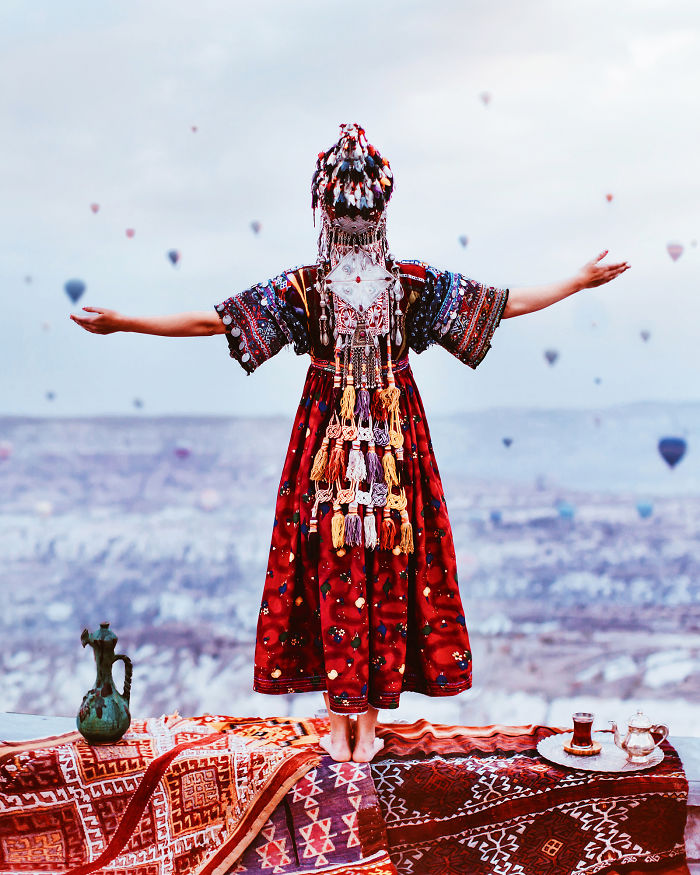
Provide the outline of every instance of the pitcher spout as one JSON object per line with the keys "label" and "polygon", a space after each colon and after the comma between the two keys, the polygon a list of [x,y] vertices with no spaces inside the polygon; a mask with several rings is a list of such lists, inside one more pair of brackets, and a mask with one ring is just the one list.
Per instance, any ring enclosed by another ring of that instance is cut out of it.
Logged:
{"label": "pitcher spout", "polygon": [[608,722],[610,722],[613,733],[614,742],[618,748],[624,749],[624,745],[622,736],[619,731],[616,721],[612,720]]}

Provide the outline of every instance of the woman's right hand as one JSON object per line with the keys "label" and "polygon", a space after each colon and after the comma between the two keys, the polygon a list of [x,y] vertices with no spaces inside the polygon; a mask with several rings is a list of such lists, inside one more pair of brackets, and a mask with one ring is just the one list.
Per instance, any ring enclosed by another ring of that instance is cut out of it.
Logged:
{"label": "woman's right hand", "polygon": [[86,330],[93,333],[106,334],[122,330],[122,317],[117,311],[96,307],[82,307],[83,310],[97,314],[93,316],[81,316],[70,314],[70,318]]}

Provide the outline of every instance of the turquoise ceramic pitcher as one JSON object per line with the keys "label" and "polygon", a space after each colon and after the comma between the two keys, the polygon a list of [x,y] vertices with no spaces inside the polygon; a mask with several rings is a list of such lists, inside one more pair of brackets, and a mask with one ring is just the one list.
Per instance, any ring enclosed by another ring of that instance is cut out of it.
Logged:
{"label": "turquoise ceramic pitcher", "polygon": [[[97,632],[91,634],[85,628],[80,636],[83,647],[90,645],[93,650],[97,668],[97,674],[94,687],[84,696],[76,721],[78,730],[88,742],[94,744],[115,742],[121,738],[130,726],[131,719],[129,707],[132,673],[132,663],[128,656],[114,653],[118,638],[109,628],[109,622],[103,622]],[[116,690],[112,675],[112,667],[115,661],[123,660],[125,671],[124,688],[121,694]]]}

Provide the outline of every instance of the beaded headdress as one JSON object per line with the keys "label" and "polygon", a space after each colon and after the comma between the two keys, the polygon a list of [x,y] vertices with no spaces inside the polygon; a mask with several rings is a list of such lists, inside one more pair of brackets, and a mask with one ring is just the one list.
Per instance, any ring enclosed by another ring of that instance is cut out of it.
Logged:
{"label": "beaded headdress", "polygon": [[[333,547],[341,554],[348,545],[413,553],[413,539],[404,486],[406,479],[399,409],[400,392],[393,375],[391,343],[401,346],[405,319],[399,303],[403,297],[397,264],[387,249],[385,209],[393,191],[393,175],[388,161],[368,142],[364,131],[358,124],[342,124],[340,140],[319,155],[312,181],[312,209],[322,211],[316,286],[320,299],[319,332],[322,346],[334,346],[335,371],[332,409],[324,437],[314,459],[310,480],[315,482],[316,496],[309,528],[310,546],[318,539],[317,517],[319,505],[327,501],[334,506],[331,528]],[[397,529],[391,511],[400,514],[399,543],[395,544]],[[375,510],[383,510],[381,529],[377,531]]]}
{"label": "beaded headdress", "polygon": [[345,124],[341,126],[341,137],[332,147],[318,155],[316,170],[312,179],[312,209],[320,207],[331,220],[350,229],[354,224],[358,230],[376,225],[390,199],[393,189],[393,176],[388,160],[382,157],[377,149],[367,141],[364,129],[356,124]]}

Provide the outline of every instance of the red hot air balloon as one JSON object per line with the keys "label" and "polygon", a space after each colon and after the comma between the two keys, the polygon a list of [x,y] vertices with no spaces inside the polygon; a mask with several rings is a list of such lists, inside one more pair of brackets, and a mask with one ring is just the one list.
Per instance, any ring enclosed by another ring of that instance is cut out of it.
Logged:
{"label": "red hot air balloon", "polygon": [[683,245],[679,243],[667,243],[667,250],[669,255],[673,261],[677,261],[683,253],[684,249]]}
{"label": "red hot air balloon", "polygon": [[613,194],[611,193],[607,193],[605,196],[608,203],[610,203],[613,199]]}
{"label": "red hot air balloon", "polygon": [[132,228],[127,228],[125,233],[128,238],[133,238],[136,231]]}
{"label": "red hot air balloon", "polygon": [[190,444],[185,442],[178,442],[174,449],[174,452],[177,458],[184,459],[188,458],[191,454],[192,448]]}
{"label": "red hot air balloon", "polygon": [[98,203],[91,203],[90,206],[91,211],[95,214],[98,212],[100,207]]}
{"label": "red hot air balloon", "polygon": [[192,132],[195,133],[197,132],[198,128],[196,125],[192,125],[191,128]]}
{"label": "red hot air balloon", "polygon": [[491,98],[491,94],[488,92],[481,92],[480,97],[485,106],[487,106],[490,102]]}

